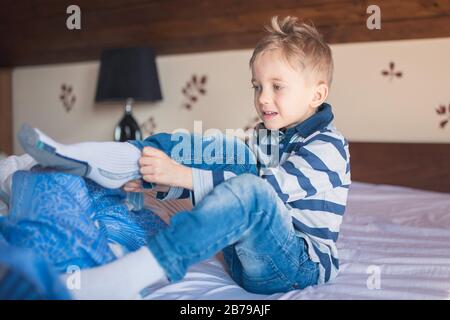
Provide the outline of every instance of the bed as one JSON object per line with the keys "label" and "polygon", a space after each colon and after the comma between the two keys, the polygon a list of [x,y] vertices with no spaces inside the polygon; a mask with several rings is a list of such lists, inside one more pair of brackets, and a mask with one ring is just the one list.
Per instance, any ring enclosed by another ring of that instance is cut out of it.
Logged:
{"label": "bed", "polygon": [[[350,189],[347,208],[337,244],[340,254],[340,275],[331,283],[300,290],[270,295],[259,295],[250,293],[237,286],[224,270],[219,261],[213,258],[193,266],[189,270],[185,278],[180,282],[144,288],[141,293],[143,299],[195,299],[214,300],[241,299],[245,300],[262,299],[286,299],[291,300],[302,299],[450,299],[450,144],[404,144],[376,143],[350,143],[352,174],[353,182]],[[20,164],[21,169],[29,166],[29,162]]]}
{"label": "bed", "polygon": [[443,193],[413,189],[405,187],[354,182],[350,190],[347,210],[345,214],[338,243],[340,254],[340,273],[334,282],[328,284],[282,294],[260,295],[247,292],[234,283],[217,260],[211,259],[191,267],[187,275],[182,281],[163,286],[147,287],[142,293],[145,299],[242,299],[246,300],[259,299],[450,299],[450,193]]}

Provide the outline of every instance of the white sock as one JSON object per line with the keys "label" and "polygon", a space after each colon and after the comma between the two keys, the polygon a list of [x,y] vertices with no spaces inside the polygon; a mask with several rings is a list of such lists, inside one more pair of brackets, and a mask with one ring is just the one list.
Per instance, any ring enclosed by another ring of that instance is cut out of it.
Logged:
{"label": "white sock", "polygon": [[37,129],[34,130],[39,136],[39,140],[48,145],[56,149],[57,153],[65,157],[88,163],[92,169],[86,176],[101,185],[107,188],[118,188],[127,182],[134,179],[140,178],[138,161],[141,156],[141,151],[130,143],[124,142],[88,142],[66,145],[58,143]]}
{"label": "white sock", "polygon": [[139,298],[139,292],[143,289],[151,285],[164,281],[168,281],[165,272],[147,247],[142,248],[108,264],[90,269],[86,269],[73,273],[61,275],[61,279],[75,300],[101,300],[105,299],[112,300],[117,300],[134,299]]}

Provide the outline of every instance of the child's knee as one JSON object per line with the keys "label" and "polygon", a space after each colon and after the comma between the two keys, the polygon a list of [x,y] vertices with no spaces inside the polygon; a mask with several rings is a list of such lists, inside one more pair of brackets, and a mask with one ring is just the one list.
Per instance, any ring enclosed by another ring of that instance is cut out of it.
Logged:
{"label": "child's knee", "polygon": [[232,187],[238,189],[240,194],[246,194],[250,193],[256,196],[263,196],[270,192],[271,192],[271,186],[263,179],[256,175],[249,173],[245,173],[240,175],[229,180]]}
{"label": "child's knee", "polygon": [[244,175],[239,176],[240,183],[242,183],[251,188],[258,188],[262,186],[267,182],[259,176],[248,173],[242,174]]}

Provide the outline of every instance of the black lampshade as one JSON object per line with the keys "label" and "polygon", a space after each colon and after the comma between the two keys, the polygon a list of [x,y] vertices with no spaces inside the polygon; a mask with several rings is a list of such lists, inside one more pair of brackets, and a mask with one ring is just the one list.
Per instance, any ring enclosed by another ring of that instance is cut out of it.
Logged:
{"label": "black lampshade", "polygon": [[154,51],[150,48],[130,48],[110,49],[102,51],[100,69],[97,86],[95,102],[108,101],[113,101],[122,102],[129,98],[133,98],[136,101],[157,101],[162,99],[156,64]]}

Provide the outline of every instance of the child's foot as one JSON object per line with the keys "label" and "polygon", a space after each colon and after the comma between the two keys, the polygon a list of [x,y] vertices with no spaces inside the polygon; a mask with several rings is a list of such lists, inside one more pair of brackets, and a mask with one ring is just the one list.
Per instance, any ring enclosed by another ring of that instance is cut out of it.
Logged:
{"label": "child's foot", "polygon": [[141,298],[140,292],[146,287],[157,284],[160,285],[168,283],[167,277],[165,271],[156,259],[151,251],[147,247],[143,247],[107,264],[93,268],[81,270],[79,275],[81,280],[81,285],[77,288],[69,288],[71,274],[60,274],[60,280],[65,283],[67,288],[76,300],[92,300],[90,299],[101,300],[105,299],[112,300],[120,300]]}
{"label": "child's foot", "polygon": [[28,125],[24,124],[18,134],[18,140],[25,151],[30,155],[40,164],[45,167],[50,167],[60,171],[86,177],[107,188],[118,188],[127,182],[141,177],[139,170],[138,160],[141,156],[141,151],[130,143],[122,142],[89,142],[66,145],[58,143],[47,136],[37,129],[33,128]]}

